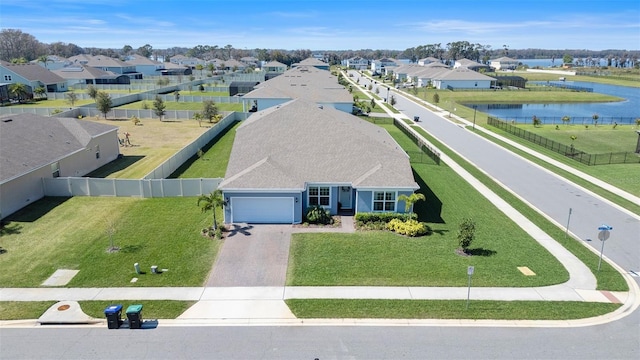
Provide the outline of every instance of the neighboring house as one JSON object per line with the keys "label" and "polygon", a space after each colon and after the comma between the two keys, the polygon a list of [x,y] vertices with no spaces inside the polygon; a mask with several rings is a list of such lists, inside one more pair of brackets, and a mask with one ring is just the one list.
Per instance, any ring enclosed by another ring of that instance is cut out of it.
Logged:
{"label": "neighboring house", "polygon": [[454,66],[453,67],[454,69],[459,68],[466,68],[470,70],[477,71],[481,71],[479,70],[484,69],[486,71],[490,71],[491,67],[488,65],[482,64],[475,61],[464,58],[463,59],[455,60]]}
{"label": "neighboring house", "polygon": [[63,57],[59,57],[54,55],[47,55],[47,62],[42,62],[38,60],[34,60],[29,63],[31,63],[39,65],[49,70],[57,70],[72,64],[69,60]]}
{"label": "neighboring house", "polygon": [[136,71],[136,65],[126,63],[118,59],[113,58],[105,56],[93,56],[90,60],[86,65],[92,67],[111,72],[115,74],[123,74],[128,76],[132,79],[142,79],[143,75]]}
{"label": "neighboring house", "polygon": [[91,67],[84,65],[75,65],[52,71],[57,75],[66,80],[68,88],[76,84],[113,84],[126,85],[130,84],[130,78],[126,75],[120,74],[116,74],[96,68]]}
{"label": "neighboring house", "polygon": [[323,70],[310,66],[299,66],[288,71],[274,78],[268,80],[256,86],[254,90],[246,94],[243,98],[249,101],[251,106],[256,105],[258,110],[262,110],[279,105],[294,99],[305,99],[321,106],[333,107],[351,114],[353,103],[353,97],[344,86],[338,84],[337,77],[332,75],[329,71]]}
{"label": "neighboring house", "polygon": [[490,66],[496,69],[497,70],[514,70],[516,69],[518,65],[518,61],[514,59],[507,57],[501,57],[490,61]]}
{"label": "neighboring house", "polygon": [[227,71],[244,71],[245,68],[247,68],[247,65],[237,60],[233,59],[223,60],[219,59],[215,59],[211,61],[214,63],[216,69]]}
{"label": "neighboring house", "polygon": [[0,61],[0,82],[7,83],[21,83],[30,87],[32,91],[39,87],[44,87],[49,92],[62,92],[67,91],[66,81],[62,78],[49,70],[35,64],[12,64],[4,61]]}
{"label": "neighboring house", "polygon": [[432,57],[429,57],[421,59],[418,60],[418,64],[421,66],[424,66],[433,63],[442,63],[439,59]]}
{"label": "neighboring house", "polygon": [[490,89],[495,79],[493,78],[477,72],[463,68],[459,68],[440,73],[431,80],[436,89],[446,89],[450,88],[457,89]]}
{"label": "neighboring house", "polygon": [[267,73],[273,73],[280,74],[284,73],[287,69],[287,65],[279,62],[277,61],[271,61],[262,65],[261,69]]}
{"label": "neighboring house", "polygon": [[259,60],[258,59],[254,57],[249,56],[247,57],[243,57],[239,60],[247,66],[251,66],[256,67],[258,66]]}
{"label": "neighboring house", "polygon": [[164,63],[156,61],[150,59],[136,54],[137,55],[131,55],[126,57],[124,63],[135,66],[135,71],[147,76],[159,75],[161,71],[165,69]]}
{"label": "neighboring house", "polygon": [[321,70],[327,70],[327,72],[330,68],[330,65],[327,63],[312,57],[300,61],[301,62],[297,63],[292,65],[292,69],[293,68],[300,66],[312,66],[317,68]]}
{"label": "neighboring house", "polygon": [[352,69],[361,70],[365,70],[369,68],[369,60],[361,57],[356,57],[348,59],[347,59],[345,64],[348,68]]}
{"label": "neighboring house", "polygon": [[170,62],[177,65],[186,66],[192,68],[199,64],[204,66],[205,65],[205,61],[198,58],[195,58],[187,57],[183,55],[178,55],[171,57]]}
{"label": "neighboring house", "polygon": [[82,176],[116,159],[120,153],[117,133],[118,127],[101,123],[71,118],[53,118],[24,113],[0,116],[0,189],[0,216],[4,217],[44,197],[43,178]]}
{"label": "neighboring house", "polygon": [[383,58],[378,60],[373,60],[371,63],[371,69],[372,73],[377,74],[387,74],[395,69],[399,64],[393,59]]}
{"label": "neighboring house", "polygon": [[68,58],[69,62],[73,64],[80,64],[85,65],[89,63],[93,56],[85,54],[80,54]]}
{"label": "neighboring house", "polygon": [[306,209],[313,205],[319,205],[336,215],[339,211],[362,212],[404,212],[406,206],[397,199],[402,194],[409,195],[419,188],[413,177],[408,155],[384,129],[339,110],[299,99],[253,114],[237,129],[224,181],[219,186],[223,192],[225,223],[301,223]]}

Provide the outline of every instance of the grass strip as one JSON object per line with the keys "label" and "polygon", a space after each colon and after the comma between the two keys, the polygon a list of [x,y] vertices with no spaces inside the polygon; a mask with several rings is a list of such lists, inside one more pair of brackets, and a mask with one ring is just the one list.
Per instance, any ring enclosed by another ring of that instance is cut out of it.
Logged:
{"label": "grass strip", "polygon": [[366,299],[290,299],[285,301],[297,318],[376,318],[399,319],[462,319],[529,320],[567,320],[594,317],[612,312],[621,306],[620,304],[565,301],[496,301],[473,300],[468,303],[470,308],[466,309],[466,300],[396,300]]}
{"label": "grass strip", "polygon": [[[83,312],[91,317],[100,319],[105,317],[104,310],[107,306],[114,304],[119,304],[123,305],[123,317],[125,317],[126,308],[130,305],[135,304],[142,304],[143,308],[142,315],[144,319],[175,319],[196,302],[188,301],[156,300],[151,301],[147,300],[116,300],[114,301],[80,301],[79,303]],[[32,302],[6,301],[0,303],[0,320],[38,319],[48,309],[58,301],[36,301]]]}
{"label": "grass strip", "polygon": [[610,265],[603,261],[601,271],[597,271],[598,262],[599,258],[585,246],[572,238],[566,237],[564,230],[552,223],[508,191],[503,188],[489,177],[474,166],[456,154],[443,144],[431,136],[423,129],[417,126],[412,127],[439,149],[500,197],[506,201],[518,211],[548,234],[576,256],[589,268],[596,277],[598,290],[621,291],[628,291],[628,287],[623,277]]}

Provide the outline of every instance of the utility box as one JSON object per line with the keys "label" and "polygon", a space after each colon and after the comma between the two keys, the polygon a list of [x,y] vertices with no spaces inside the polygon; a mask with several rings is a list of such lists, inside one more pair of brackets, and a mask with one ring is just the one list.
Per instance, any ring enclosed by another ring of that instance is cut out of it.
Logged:
{"label": "utility box", "polygon": [[122,305],[109,305],[104,311],[107,320],[108,328],[111,329],[118,329],[122,323],[121,316]]}
{"label": "utility box", "polygon": [[129,323],[129,328],[132,329],[140,329],[142,325],[143,320],[141,314],[143,306],[144,305],[131,305],[127,308],[126,313]]}

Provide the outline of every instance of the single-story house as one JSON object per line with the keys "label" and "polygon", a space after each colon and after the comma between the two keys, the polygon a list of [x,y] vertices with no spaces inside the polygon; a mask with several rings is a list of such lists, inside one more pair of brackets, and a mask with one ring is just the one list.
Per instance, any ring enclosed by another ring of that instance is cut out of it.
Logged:
{"label": "single-story house", "polygon": [[319,105],[333,107],[351,114],[353,103],[353,97],[346,88],[338,83],[337,78],[328,71],[319,69],[312,66],[299,66],[289,70],[283,74],[268,80],[258,85],[250,92],[243,96],[251,105],[255,104],[258,110],[262,110],[285,103],[291,100],[300,98],[308,100]]}
{"label": "single-story house", "polygon": [[495,80],[494,78],[474,71],[463,68],[456,69],[450,70],[437,74],[432,80],[432,83],[436,89],[446,89],[450,88],[457,89],[490,89]]}
{"label": "single-story house", "polygon": [[164,63],[152,60],[140,55],[136,54],[134,55],[130,55],[126,57],[124,62],[131,65],[135,66],[135,72],[139,72],[145,76],[151,76],[158,75],[161,71],[165,69]]}
{"label": "single-story house", "polygon": [[507,57],[501,57],[490,61],[490,66],[496,69],[497,70],[515,70],[519,64],[518,60]]}
{"label": "single-story house", "polygon": [[14,64],[4,61],[0,61],[0,82],[11,83],[21,83],[30,87],[32,91],[39,87],[44,87],[47,92],[62,92],[67,91],[67,87],[65,79],[62,78],[51,71],[36,64]]}
{"label": "single-story house", "polygon": [[484,71],[491,71],[491,67],[489,65],[483,64],[480,63],[475,61],[463,58],[464,59],[459,59],[455,61],[453,68],[455,69],[460,68],[467,68],[467,69],[479,72],[480,70],[484,69]]}
{"label": "single-story house", "polygon": [[420,66],[424,66],[433,63],[442,63],[440,60],[434,57],[429,57],[421,59],[420,60],[419,58],[418,63]]}
{"label": "single-story house", "polygon": [[347,59],[346,60],[346,66],[351,69],[361,70],[365,70],[369,68],[369,60],[365,58],[359,57],[355,57]]}
{"label": "single-story house", "polygon": [[223,193],[225,223],[282,223],[291,224],[304,222],[304,211],[311,206],[319,205],[336,215],[339,211],[362,212],[405,212],[405,204],[397,198],[402,194],[409,195],[419,188],[413,176],[408,156],[387,131],[348,113],[299,99],[252,114],[237,130],[224,181],[219,185]]}
{"label": "single-story house", "polygon": [[298,63],[292,65],[292,69],[293,68],[300,66],[312,66],[317,68],[321,70],[327,70],[327,72],[330,68],[330,65],[327,63],[316,58],[311,57],[301,61]]}
{"label": "single-story house", "polygon": [[43,178],[82,176],[116,159],[119,154],[118,127],[97,122],[70,118],[53,118],[27,113],[0,116],[0,199],[0,216],[5,217],[43,197],[44,195]]}
{"label": "single-story house", "polygon": [[132,79],[143,79],[143,74],[136,71],[136,65],[127,63],[121,60],[101,55],[95,56],[79,55],[74,57],[70,57],[69,60],[83,64],[92,67],[111,72],[115,74],[121,74],[129,76]]}
{"label": "single-story house", "polygon": [[79,64],[52,71],[56,74],[67,81],[67,86],[69,87],[78,84],[117,84],[126,85],[130,84],[130,78],[126,75],[120,74],[116,74],[96,68],[91,67]]}

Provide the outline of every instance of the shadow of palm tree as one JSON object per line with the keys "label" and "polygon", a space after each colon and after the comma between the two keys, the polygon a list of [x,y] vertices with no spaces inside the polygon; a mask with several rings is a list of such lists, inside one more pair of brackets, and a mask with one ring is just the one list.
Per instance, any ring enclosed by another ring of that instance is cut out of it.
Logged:
{"label": "shadow of palm tree", "polygon": [[234,224],[233,223],[232,228],[229,229],[227,237],[231,237],[237,235],[235,234],[240,233],[246,236],[248,236],[252,234],[248,231],[254,227],[251,225],[246,225],[248,224],[242,225]]}
{"label": "shadow of palm tree", "polygon": [[22,225],[14,223],[2,221],[0,223],[0,236],[18,234],[20,234],[22,227],[23,229]]}

